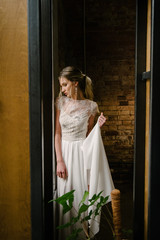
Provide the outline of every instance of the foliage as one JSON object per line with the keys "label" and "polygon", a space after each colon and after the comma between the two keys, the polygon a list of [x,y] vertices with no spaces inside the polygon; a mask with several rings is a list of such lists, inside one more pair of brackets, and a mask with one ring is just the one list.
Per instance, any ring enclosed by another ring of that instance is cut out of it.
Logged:
{"label": "foliage", "polygon": [[[86,226],[84,223],[92,218],[95,219],[95,217],[101,213],[101,208],[106,204],[109,197],[110,196],[103,197],[102,194],[102,190],[99,194],[94,194],[92,198],[88,200],[89,192],[85,191],[82,199],[79,204],[79,208],[77,209],[73,208],[74,194],[75,190],[73,190],[69,192],[54,200],[49,201],[51,202],[54,201],[63,206],[63,214],[65,214],[72,209],[74,209],[76,214],[75,215],[75,216],[71,218],[69,222],[63,225],[58,226],[58,229],[63,229],[67,227],[75,225],[78,222],[80,222],[82,227],[77,229],[75,227],[71,234],[71,235],[67,237],[67,240],[71,240],[76,239],[81,231],[85,231],[84,232],[88,240],[90,239],[90,235]],[[114,231],[112,227],[112,224],[109,223],[108,218],[106,218],[107,222],[108,222],[114,237]],[[93,211],[88,209],[94,205]],[[111,212],[110,215],[112,217]]]}

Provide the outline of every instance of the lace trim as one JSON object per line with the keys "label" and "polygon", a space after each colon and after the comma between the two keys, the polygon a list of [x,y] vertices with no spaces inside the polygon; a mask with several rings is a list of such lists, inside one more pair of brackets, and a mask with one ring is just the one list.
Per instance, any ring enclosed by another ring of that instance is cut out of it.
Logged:
{"label": "lace trim", "polygon": [[90,115],[96,116],[95,115],[100,112],[99,111],[97,103],[91,100],[87,99],[80,100],[76,100],[63,96],[57,98],[55,104],[58,109],[61,110],[65,111],[67,114],[71,114],[72,115],[76,113],[81,114],[85,114],[86,112]]}

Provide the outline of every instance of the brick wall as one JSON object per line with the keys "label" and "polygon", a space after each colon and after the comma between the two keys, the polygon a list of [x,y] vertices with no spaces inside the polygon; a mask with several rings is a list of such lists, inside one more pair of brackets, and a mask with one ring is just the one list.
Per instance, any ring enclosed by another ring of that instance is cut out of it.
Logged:
{"label": "brick wall", "polygon": [[[132,182],[134,145],[134,88],[135,80],[134,75],[135,61],[134,57],[135,53],[135,17],[136,11],[135,7],[136,3],[132,0],[103,0],[99,1],[93,0],[86,0],[86,51],[85,55],[86,59],[86,74],[92,78],[94,85],[94,94],[100,110],[104,112],[104,114],[107,118],[107,122],[102,130],[102,134],[106,151],[114,180],[115,184],[123,182]],[[84,65],[83,44],[83,1],[67,1],[61,0],[59,3],[59,62],[60,71],[64,66],[71,65],[75,65],[82,69]]]}
{"label": "brick wall", "polygon": [[135,65],[134,61],[135,49],[135,1],[131,0],[119,1],[115,0],[109,1],[101,0],[103,1],[87,0],[86,3],[86,47],[87,73],[94,81],[95,98],[98,102],[100,111],[102,111],[107,118],[107,123],[102,129],[102,134],[106,151],[111,168],[115,183],[116,182],[132,181],[134,145],[134,90],[135,84],[134,71]]}

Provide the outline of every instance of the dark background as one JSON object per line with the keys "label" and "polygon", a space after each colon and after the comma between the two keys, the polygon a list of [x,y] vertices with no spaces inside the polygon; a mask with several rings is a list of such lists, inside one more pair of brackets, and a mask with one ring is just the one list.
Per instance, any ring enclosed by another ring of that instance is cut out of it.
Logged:
{"label": "dark background", "polygon": [[[133,213],[133,170],[134,148],[134,125],[135,85],[135,42],[136,20],[136,2],[132,0],[119,1],[115,0],[103,0],[99,1],[93,0],[86,0],[84,5],[84,1],[60,0],[58,3],[58,45],[59,71],[66,66],[71,65],[77,66],[91,78],[93,82],[95,100],[99,106],[99,110],[104,112],[107,119],[106,125],[102,127],[102,136],[113,178],[116,188],[120,189],[121,194],[122,228],[132,229]],[[84,11],[85,13],[85,22],[84,19]]]}

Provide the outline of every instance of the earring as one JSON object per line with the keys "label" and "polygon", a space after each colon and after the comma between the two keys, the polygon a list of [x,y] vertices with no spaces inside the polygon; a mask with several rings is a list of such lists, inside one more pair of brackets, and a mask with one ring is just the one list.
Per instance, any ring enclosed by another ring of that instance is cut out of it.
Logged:
{"label": "earring", "polygon": [[75,86],[75,95],[77,99],[77,86]]}

